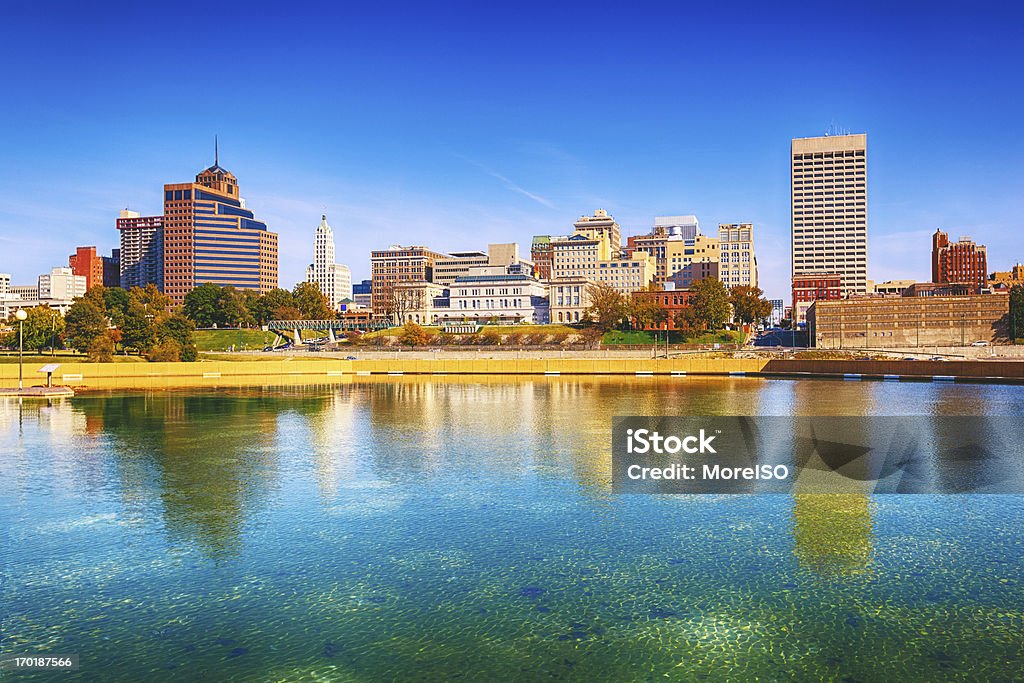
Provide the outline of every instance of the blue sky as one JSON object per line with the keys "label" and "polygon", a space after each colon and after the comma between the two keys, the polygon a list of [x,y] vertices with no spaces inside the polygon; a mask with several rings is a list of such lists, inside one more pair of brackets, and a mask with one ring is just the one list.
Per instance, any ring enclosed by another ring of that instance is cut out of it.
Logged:
{"label": "blue sky", "polygon": [[820,134],[831,124],[869,135],[869,278],[929,278],[929,234],[939,227],[989,245],[990,270],[1024,261],[1024,167],[1022,10],[980,3],[856,4],[523,2],[315,3],[10,4],[0,28],[0,269],[26,285],[81,245],[116,246],[115,217],[125,205],[149,215],[160,211],[162,183],[187,181],[212,162],[214,134],[221,136],[221,164],[235,173],[250,208],[280,234],[281,284],[291,288],[311,259],[313,232],[324,209],[337,235],[339,260],[350,265],[356,279],[369,276],[369,250],[395,244],[423,244],[439,250],[484,249],[488,242],[518,241],[525,252],[533,234],[567,234],[577,216],[605,207],[629,234],[646,232],[656,215],[695,213],[710,234],[720,222],[754,222],[762,283],[769,296],[786,295],[789,275],[789,139]]}

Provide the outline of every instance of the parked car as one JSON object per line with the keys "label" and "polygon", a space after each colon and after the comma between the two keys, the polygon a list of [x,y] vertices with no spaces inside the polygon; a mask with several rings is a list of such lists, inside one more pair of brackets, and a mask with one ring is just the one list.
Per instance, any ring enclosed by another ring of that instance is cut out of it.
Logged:
{"label": "parked car", "polygon": [[357,360],[357,357],[351,355],[346,357],[346,360]]}
{"label": "parked car", "polygon": [[933,361],[944,361],[948,360],[944,357],[940,356],[933,356],[928,359],[928,360]]}
{"label": "parked car", "polygon": [[986,347],[990,344],[987,341],[983,340],[977,340],[979,341],[974,341],[971,345],[971,346],[976,347]]}
{"label": "parked car", "polygon": [[905,357],[901,360],[908,361],[915,361],[918,359],[915,357],[911,357],[907,356],[909,357]]}

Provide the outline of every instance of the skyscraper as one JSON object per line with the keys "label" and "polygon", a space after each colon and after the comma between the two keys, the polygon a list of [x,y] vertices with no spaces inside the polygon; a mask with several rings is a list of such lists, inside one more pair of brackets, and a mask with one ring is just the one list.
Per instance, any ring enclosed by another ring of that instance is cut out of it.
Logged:
{"label": "skyscraper", "polygon": [[76,252],[69,257],[69,266],[75,275],[86,277],[86,290],[90,289],[95,286],[104,284],[104,266],[102,257],[97,255],[97,250],[95,246],[77,247]]}
{"label": "skyscraper", "polygon": [[[866,293],[867,267],[867,203],[866,134],[856,134],[793,139],[791,150],[792,260],[792,279],[817,273],[839,275],[841,296]],[[808,302],[801,302],[799,306],[794,302],[794,320],[804,322]]]}
{"label": "skyscraper", "polygon": [[987,263],[987,248],[983,245],[979,245],[964,236],[958,242],[950,242],[946,232],[937,229],[932,238],[932,282],[943,284],[969,284],[979,289],[986,286],[988,278]]}
{"label": "skyscraper", "polygon": [[163,216],[151,216],[143,217],[137,212],[125,209],[121,211],[116,226],[120,233],[120,286],[125,289],[155,284],[162,292],[164,284],[163,279],[164,261],[163,238]]}
{"label": "skyscraper", "polygon": [[200,173],[192,183],[168,184],[164,185],[164,291],[176,306],[181,305],[185,297],[195,286],[208,282],[223,286],[231,285],[239,289],[265,292],[278,287],[278,236],[256,219],[240,197],[236,176],[219,166],[219,158],[215,155],[215,164]]}
{"label": "skyscraper", "polygon": [[718,241],[720,262],[719,273],[719,279],[728,287],[745,286],[758,287],[758,279],[757,260],[754,247],[754,228],[750,222],[740,224],[720,224]]}
{"label": "skyscraper", "polygon": [[314,262],[307,267],[306,276],[307,281],[317,284],[330,303],[332,310],[338,311],[343,300],[352,300],[352,287],[350,270],[348,266],[336,263],[335,242],[333,232],[326,220],[326,215],[322,215],[322,219],[316,230],[314,240]]}

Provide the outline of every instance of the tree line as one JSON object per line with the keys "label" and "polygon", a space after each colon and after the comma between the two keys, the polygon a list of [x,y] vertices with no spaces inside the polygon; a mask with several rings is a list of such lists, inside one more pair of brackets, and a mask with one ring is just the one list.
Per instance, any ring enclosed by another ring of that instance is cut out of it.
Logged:
{"label": "tree line", "polygon": [[623,295],[613,287],[604,283],[591,283],[587,292],[590,304],[587,311],[588,321],[605,331],[632,325],[642,328],[664,326],[672,315],[675,329],[685,334],[719,330],[732,319],[747,324],[767,318],[772,312],[771,303],[764,298],[761,288],[749,286],[737,286],[729,289],[718,278],[706,278],[696,282],[687,290],[679,290],[680,295],[688,295],[688,306],[673,312],[661,305],[654,297],[643,294]]}

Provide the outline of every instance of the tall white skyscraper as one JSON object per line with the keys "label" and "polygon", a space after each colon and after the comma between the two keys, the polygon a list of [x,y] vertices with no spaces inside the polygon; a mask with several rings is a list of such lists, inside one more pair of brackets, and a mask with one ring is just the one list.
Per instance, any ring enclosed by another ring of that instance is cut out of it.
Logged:
{"label": "tall white skyscraper", "polygon": [[351,272],[347,265],[336,264],[335,243],[333,232],[324,215],[316,230],[314,241],[314,262],[306,268],[307,281],[317,284],[330,303],[334,310],[339,310],[340,303],[344,300],[352,298]]}
{"label": "tall white skyscraper", "polygon": [[[867,197],[866,134],[855,134],[793,139],[791,151],[792,221],[792,273],[795,293],[799,279],[826,274],[839,277],[841,297],[866,293],[867,267]],[[794,301],[794,319],[802,322],[811,300]]]}

